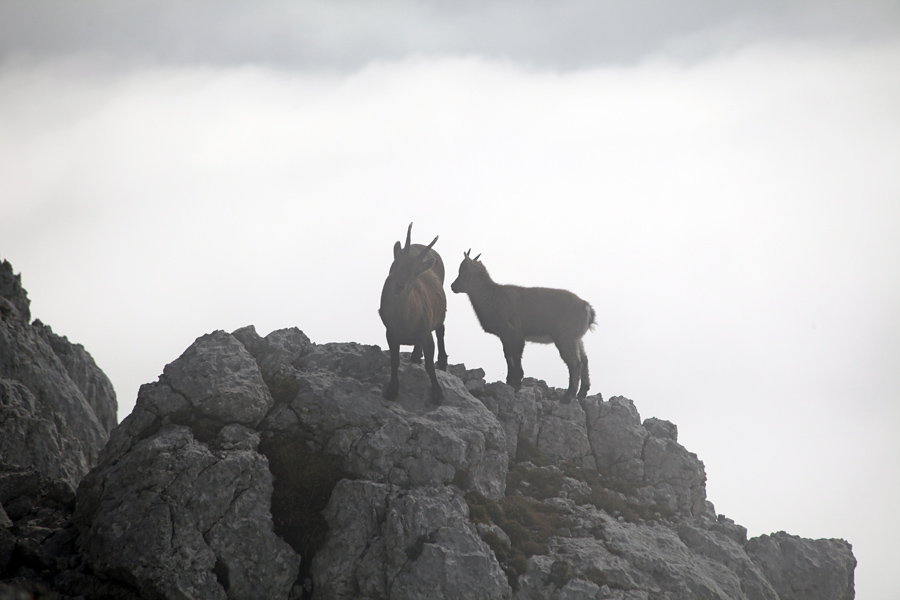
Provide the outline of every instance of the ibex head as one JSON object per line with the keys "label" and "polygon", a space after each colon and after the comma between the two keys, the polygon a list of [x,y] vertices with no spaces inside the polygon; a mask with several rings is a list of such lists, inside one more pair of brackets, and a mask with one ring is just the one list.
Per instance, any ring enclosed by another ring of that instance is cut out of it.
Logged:
{"label": "ibex head", "polygon": [[477,255],[473,260],[470,256],[471,249],[464,253],[464,259],[460,265],[458,277],[451,285],[451,290],[455,293],[466,293],[470,291],[472,279],[482,273],[486,273],[486,269],[479,260],[481,254]]}
{"label": "ibex head", "polygon": [[413,254],[410,243],[412,222],[408,228],[405,246],[401,246],[399,241],[394,244],[394,261],[391,266],[387,284],[395,294],[402,294],[408,291],[418,277],[433,266],[435,262],[435,257],[429,250],[434,246],[439,236],[435,237],[430,244],[421,251]]}

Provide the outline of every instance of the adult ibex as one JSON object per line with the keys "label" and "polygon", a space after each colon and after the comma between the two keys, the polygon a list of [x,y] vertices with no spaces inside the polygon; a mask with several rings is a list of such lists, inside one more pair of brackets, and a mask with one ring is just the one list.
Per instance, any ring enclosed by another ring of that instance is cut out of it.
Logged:
{"label": "adult ibex", "polygon": [[437,240],[437,235],[428,246],[410,243],[412,223],[409,224],[405,247],[399,241],[394,244],[394,259],[383,287],[379,312],[386,329],[386,335],[391,357],[391,377],[385,396],[391,401],[398,396],[399,345],[413,345],[413,362],[418,362],[420,355],[424,351],[425,367],[431,381],[431,400],[439,405],[443,396],[435,374],[433,330],[437,336],[438,356],[437,367],[443,370],[447,369],[447,356],[444,345],[444,322],[446,311],[446,298],[443,287],[444,275],[444,266],[439,254],[431,248]]}
{"label": "adult ibex", "polygon": [[468,250],[460,266],[458,278],[451,284],[451,291],[468,295],[481,326],[487,332],[498,336],[502,342],[508,370],[506,383],[519,390],[524,374],[521,363],[525,342],[554,343],[569,371],[569,385],[561,402],[568,403],[577,394],[579,398],[585,398],[590,387],[588,363],[582,339],[585,333],[595,325],[595,311],[591,305],[567,290],[497,284],[491,278],[486,268],[479,260],[480,254],[472,259]]}

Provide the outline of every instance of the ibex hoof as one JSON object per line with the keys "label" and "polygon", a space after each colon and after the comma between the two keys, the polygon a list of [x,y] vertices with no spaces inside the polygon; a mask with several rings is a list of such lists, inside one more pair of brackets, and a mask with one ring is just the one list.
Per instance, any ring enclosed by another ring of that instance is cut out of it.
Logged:
{"label": "ibex hoof", "polygon": [[398,395],[399,390],[399,386],[393,386],[389,384],[385,389],[384,396],[387,400],[392,401],[396,399]]}
{"label": "ibex hoof", "polygon": [[433,389],[431,396],[431,401],[437,406],[442,405],[443,401],[443,394],[441,390],[434,391]]}

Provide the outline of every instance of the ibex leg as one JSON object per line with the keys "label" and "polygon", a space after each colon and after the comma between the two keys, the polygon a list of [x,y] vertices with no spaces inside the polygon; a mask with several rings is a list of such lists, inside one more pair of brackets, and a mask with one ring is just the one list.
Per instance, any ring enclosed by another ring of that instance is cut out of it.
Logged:
{"label": "ibex leg", "polygon": [[445,327],[443,323],[436,327],[435,332],[437,340],[438,358],[436,365],[437,368],[446,371],[448,366],[448,356],[445,349],[444,341]]}
{"label": "ibex leg", "polygon": [[521,387],[522,380],[524,376],[524,371],[522,367],[522,357],[524,349],[524,340],[512,339],[502,339],[504,352],[508,368],[508,371],[506,383],[518,391]]}
{"label": "ibex leg", "polygon": [[423,340],[423,347],[425,362],[425,367],[431,381],[431,400],[436,404],[440,405],[443,399],[443,394],[436,376],[434,361],[434,352],[435,348],[434,341],[430,333],[428,334],[427,340]]}
{"label": "ibex leg", "polygon": [[566,340],[564,341],[557,341],[556,345],[561,357],[568,367],[569,375],[569,385],[562,399],[562,403],[567,403],[575,397],[582,371],[582,365],[579,357],[578,340]]}
{"label": "ibex leg", "polygon": [[590,382],[588,360],[586,353],[584,349],[583,340],[579,340],[578,345],[579,354],[581,361],[581,385],[578,394],[578,399],[585,399],[590,388]]}
{"label": "ibex leg", "polygon": [[399,384],[398,373],[400,358],[400,348],[398,343],[394,343],[389,336],[388,339],[388,343],[390,352],[391,366],[391,378],[385,393],[386,398],[389,400],[393,400],[397,397],[399,389]]}

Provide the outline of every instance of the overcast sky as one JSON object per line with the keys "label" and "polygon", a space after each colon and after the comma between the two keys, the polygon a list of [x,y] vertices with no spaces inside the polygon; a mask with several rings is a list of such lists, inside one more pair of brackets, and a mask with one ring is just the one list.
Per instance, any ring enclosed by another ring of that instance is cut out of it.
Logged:
{"label": "overcast sky", "polygon": [[[599,326],[585,338],[595,392],[632,398],[642,415],[676,422],[681,443],[705,461],[710,501],[754,535],[782,530],[807,537],[843,537],[855,546],[858,599],[895,600],[900,594],[895,574],[900,529],[900,192],[900,4],[893,2],[578,2],[0,2],[0,259],[10,260],[30,295],[33,316],[88,350],[116,386],[122,419],[132,410],[139,385],[153,380],[202,333],[254,324],[261,334],[296,325],[318,343],[343,340],[386,346],[377,307],[395,243],[413,220],[413,241],[436,242],[448,270],[447,348],[451,361],[486,369],[488,381],[506,378],[500,342],[480,329],[466,297],[448,291],[464,251],[473,248],[498,282],[569,288],[596,306]],[[527,346],[525,373],[564,388],[566,370],[553,347]]]}

